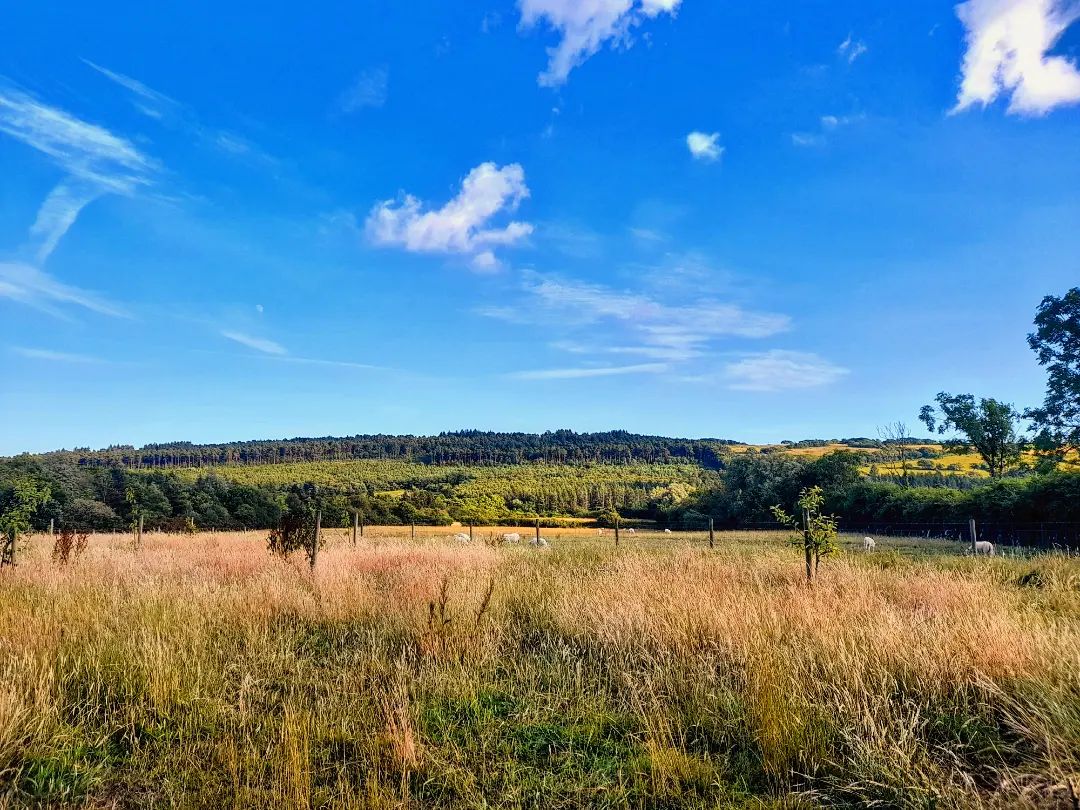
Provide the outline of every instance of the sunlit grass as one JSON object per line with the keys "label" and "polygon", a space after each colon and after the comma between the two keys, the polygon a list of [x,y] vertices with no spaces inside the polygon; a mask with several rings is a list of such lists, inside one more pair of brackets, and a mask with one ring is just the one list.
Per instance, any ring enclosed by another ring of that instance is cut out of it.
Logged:
{"label": "sunlit grass", "polygon": [[16,571],[4,573],[0,588],[0,785],[8,805],[239,807],[704,807],[838,804],[923,807],[1066,806],[1069,780],[1080,778],[1080,561],[1050,555],[1032,560],[964,558],[951,543],[921,548],[882,539],[875,554],[850,551],[827,563],[816,586],[804,585],[800,559],[779,533],[721,533],[712,552],[704,535],[623,534],[617,551],[612,531],[544,529],[552,549],[486,544],[505,529],[477,530],[474,545],[457,544],[450,529],[367,530],[355,548],[347,531],[332,531],[313,575],[301,557],[282,562],[267,555],[263,534],[147,535],[138,554],[127,535],[96,535],[81,560],[61,570],[49,563],[47,538],[36,538]]}

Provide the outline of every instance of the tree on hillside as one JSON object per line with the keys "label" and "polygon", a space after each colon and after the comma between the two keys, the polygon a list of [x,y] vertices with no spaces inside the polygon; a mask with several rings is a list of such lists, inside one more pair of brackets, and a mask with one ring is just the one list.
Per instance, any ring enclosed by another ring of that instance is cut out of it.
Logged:
{"label": "tree on hillside", "polygon": [[898,421],[877,427],[882,446],[887,458],[895,458],[899,465],[903,481],[906,483],[908,476],[908,462],[910,435],[906,423]]}
{"label": "tree on hillside", "polygon": [[1036,331],[1028,335],[1028,343],[1038,356],[1039,362],[1049,373],[1046,396],[1042,407],[1025,411],[1025,417],[1032,420],[1039,433],[1036,443],[1040,449],[1055,450],[1060,456],[1069,449],[1080,450],[1080,288],[1073,288],[1060,297],[1048,296],[1040,302],[1035,319]]}
{"label": "tree on hillside", "polygon": [[922,408],[919,417],[932,432],[936,430],[940,434],[955,431],[964,438],[944,442],[948,446],[963,450],[973,448],[983,459],[992,478],[1001,477],[1009,468],[1018,464],[1025,445],[1018,432],[1018,425],[1021,415],[1013,406],[990,398],[977,400],[971,394],[952,395],[941,391],[935,398],[938,407],[927,405]]}

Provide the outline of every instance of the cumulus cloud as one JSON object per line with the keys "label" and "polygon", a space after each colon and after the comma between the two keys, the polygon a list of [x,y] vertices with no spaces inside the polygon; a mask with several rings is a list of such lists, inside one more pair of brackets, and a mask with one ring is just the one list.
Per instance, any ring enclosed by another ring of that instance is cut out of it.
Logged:
{"label": "cumulus cloud", "polygon": [[287,350],[281,345],[271,340],[257,337],[245,333],[234,331],[222,331],[221,335],[226,338],[247,347],[266,354],[279,356],[287,354]]}
{"label": "cumulus cloud", "polygon": [[961,85],[954,113],[978,104],[988,105],[1004,94],[1009,97],[1008,113],[1024,115],[1043,115],[1058,106],[1080,102],[1080,73],[1075,62],[1064,57],[1047,55],[1066,29],[1080,16],[1080,4],[1072,0],[968,0],[955,8],[965,29],[967,49],[963,62]]}
{"label": "cumulus cloud", "polygon": [[687,135],[686,142],[691,155],[696,159],[710,162],[718,160],[725,149],[719,145],[720,133],[706,133],[699,131],[694,131]]}
{"label": "cumulus cloud", "polygon": [[727,365],[723,373],[729,388],[734,390],[768,392],[819,387],[831,384],[843,378],[850,372],[813,353],[782,350],[772,350],[748,355]]}
{"label": "cumulus cloud", "polygon": [[104,315],[115,317],[131,317],[121,307],[96,293],[62,283],[37,267],[21,262],[0,262],[0,298],[5,298],[54,314],[59,314],[61,305],[75,306]]}
{"label": "cumulus cloud", "polygon": [[500,167],[490,161],[473,169],[464,180],[458,194],[441,208],[426,211],[423,202],[408,193],[396,200],[383,201],[374,207],[367,218],[365,229],[369,239],[376,245],[400,247],[412,252],[459,254],[468,256],[476,270],[491,270],[499,265],[494,249],[518,243],[533,232],[533,226],[527,222],[512,221],[501,227],[492,226],[492,222],[498,215],[514,211],[529,194],[523,169],[518,163]]}
{"label": "cumulus cloud", "polygon": [[366,108],[380,108],[385,104],[388,96],[389,72],[387,68],[381,67],[363,71],[352,84],[341,96],[338,101],[338,107],[343,113],[350,114]]}
{"label": "cumulus cloud", "polygon": [[607,43],[628,43],[631,29],[647,20],[665,14],[674,15],[682,0],[519,0],[522,27],[527,28],[544,21],[560,35],[560,41],[556,46],[548,49],[549,63],[547,69],[538,76],[540,86],[556,87],[565,83],[571,71],[597,52]]}

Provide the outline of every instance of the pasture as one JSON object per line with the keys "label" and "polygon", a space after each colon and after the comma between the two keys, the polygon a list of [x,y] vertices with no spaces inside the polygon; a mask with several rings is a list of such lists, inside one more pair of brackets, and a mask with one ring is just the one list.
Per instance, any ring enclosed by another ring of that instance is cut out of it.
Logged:
{"label": "pasture", "polygon": [[844,552],[827,562],[812,588],[804,583],[800,557],[780,533],[720,533],[711,552],[704,534],[623,533],[617,550],[611,530],[545,529],[551,549],[483,542],[511,529],[478,529],[472,545],[454,541],[455,529],[369,529],[355,547],[344,530],[329,530],[314,572],[299,553],[286,561],[267,554],[265,533],[147,534],[137,553],[129,535],[94,535],[82,557],[63,567],[50,562],[51,538],[32,537],[16,568],[0,575],[0,800],[5,806],[352,808],[459,807],[809,807],[818,805],[932,807],[1070,807],[1080,787],[1080,559],[964,558],[957,543],[879,540],[877,552],[862,553],[860,537],[843,538]]}

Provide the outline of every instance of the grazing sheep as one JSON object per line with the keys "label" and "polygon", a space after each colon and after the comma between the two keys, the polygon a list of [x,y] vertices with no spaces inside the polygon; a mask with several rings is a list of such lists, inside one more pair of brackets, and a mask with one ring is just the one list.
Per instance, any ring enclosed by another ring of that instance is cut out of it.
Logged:
{"label": "grazing sheep", "polygon": [[598,535],[602,536],[605,535],[605,531],[603,528],[599,528],[601,529],[598,529]]}
{"label": "grazing sheep", "polygon": [[665,534],[671,534],[672,532],[672,530],[668,528],[665,528],[664,531]]}
{"label": "grazing sheep", "polygon": [[519,543],[521,539],[521,535],[518,533],[504,533],[501,537],[502,542],[511,543]]}
{"label": "grazing sheep", "polygon": [[990,556],[994,556],[995,552],[995,547],[991,542],[985,541],[977,541],[975,544],[975,554],[977,555],[984,554]]}
{"label": "grazing sheep", "polygon": [[876,547],[876,542],[874,538],[868,537],[864,537],[864,550],[868,552],[873,551]]}
{"label": "grazing sheep", "polygon": [[470,543],[471,539],[468,534],[462,533],[458,533],[453,536],[455,540],[461,543]]}
{"label": "grazing sheep", "polygon": [[550,545],[548,540],[542,536],[538,537],[534,537],[531,541],[532,545],[536,546],[540,548],[549,548]]}
{"label": "grazing sheep", "polygon": [[630,534],[634,534],[636,533],[634,528],[630,528],[626,531]]}

